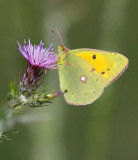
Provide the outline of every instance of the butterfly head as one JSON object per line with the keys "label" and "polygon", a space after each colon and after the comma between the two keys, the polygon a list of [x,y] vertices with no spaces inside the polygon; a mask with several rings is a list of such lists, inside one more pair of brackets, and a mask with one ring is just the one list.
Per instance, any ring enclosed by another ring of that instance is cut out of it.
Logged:
{"label": "butterfly head", "polygon": [[59,45],[58,47],[58,51],[59,53],[63,51],[64,51],[64,46],[63,45]]}
{"label": "butterfly head", "polygon": [[68,54],[69,49],[62,45],[59,45],[58,47],[58,51],[59,53],[63,53]]}

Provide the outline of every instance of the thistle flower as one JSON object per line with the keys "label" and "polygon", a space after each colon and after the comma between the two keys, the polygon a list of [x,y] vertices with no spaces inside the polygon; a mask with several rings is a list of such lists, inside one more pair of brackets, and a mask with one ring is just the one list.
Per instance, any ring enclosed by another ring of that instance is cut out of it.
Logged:
{"label": "thistle flower", "polygon": [[51,49],[52,45],[52,43],[47,50],[46,48],[43,48],[43,44],[44,45],[41,40],[40,43],[38,46],[36,45],[33,46],[30,41],[30,38],[28,41],[29,44],[28,45],[24,39],[24,46],[21,46],[18,41],[17,41],[19,48],[19,50],[24,58],[26,58],[28,62],[29,62],[31,66],[38,68],[44,68],[46,72],[46,68],[52,69],[56,69],[56,64],[57,60],[54,54],[53,53],[53,49]]}
{"label": "thistle flower", "polygon": [[27,45],[25,39],[24,42],[24,46],[21,46],[18,41],[19,50],[24,58],[28,60],[25,72],[20,74],[20,83],[17,87],[15,83],[11,82],[9,86],[8,99],[8,107],[6,108],[0,109],[0,143],[5,137],[7,140],[5,133],[14,126],[14,125],[19,122],[12,119],[12,115],[15,113],[20,113],[21,110],[27,106],[32,107],[39,107],[46,106],[49,102],[50,104],[52,100],[60,95],[60,93],[54,91],[48,92],[46,88],[41,91],[36,89],[42,84],[42,80],[40,83],[39,81],[44,73],[44,71],[40,71],[42,67],[46,73],[46,69],[56,69],[56,64],[57,60],[51,48],[51,44],[48,49],[44,48],[43,49],[43,45],[42,40],[39,45],[32,45],[29,39]]}
{"label": "thistle flower", "polygon": [[21,46],[18,41],[19,50],[24,58],[26,58],[28,62],[26,68],[25,72],[23,75],[22,72],[20,78],[19,95],[19,99],[20,105],[27,105],[32,107],[41,106],[46,103],[48,103],[54,98],[59,96],[60,94],[59,92],[53,93],[55,92],[49,92],[48,94],[47,90],[44,90],[38,93],[36,90],[42,83],[41,81],[39,84],[39,81],[44,73],[44,71],[41,72],[41,68],[44,68],[45,72],[46,72],[47,67],[49,69],[56,69],[56,64],[57,60],[54,54],[53,55],[53,51],[51,48],[52,45],[50,45],[48,49],[44,48],[43,49],[43,45],[42,40],[38,46],[36,45],[32,45],[29,38],[28,43],[29,43],[28,45],[24,39],[24,46],[21,47]]}

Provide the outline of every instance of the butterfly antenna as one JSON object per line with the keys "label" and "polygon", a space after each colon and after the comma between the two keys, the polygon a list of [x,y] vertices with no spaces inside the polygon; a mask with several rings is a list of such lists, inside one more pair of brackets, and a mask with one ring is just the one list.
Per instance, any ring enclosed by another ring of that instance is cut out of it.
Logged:
{"label": "butterfly antenna", "polygon": [[63,46],[63,42],[60,34],[57,27],[56,26],[56,30],[60,40],[62,46]]}
{"label": "butterfly antenna", "polygon": [[56,35],[52,28],[51,32],[57,37],[57,38],[60,42],[63,47],[63,42],[60,34],[58,30],[58,28],[56,28],[56,29],[57,34]]}

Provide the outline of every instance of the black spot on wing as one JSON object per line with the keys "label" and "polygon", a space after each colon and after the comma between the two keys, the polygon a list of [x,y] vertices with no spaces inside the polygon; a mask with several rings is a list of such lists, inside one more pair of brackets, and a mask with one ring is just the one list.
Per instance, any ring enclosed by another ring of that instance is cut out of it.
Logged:
{"label": "black spot on wing", "polygon": [[94,56],[91,58],[96,59],[96,55],[92,55]]}
{"label": "black spot on wing", "polygon": [[65,88],[64,93],[68,93],[68,90],[66,89]]}

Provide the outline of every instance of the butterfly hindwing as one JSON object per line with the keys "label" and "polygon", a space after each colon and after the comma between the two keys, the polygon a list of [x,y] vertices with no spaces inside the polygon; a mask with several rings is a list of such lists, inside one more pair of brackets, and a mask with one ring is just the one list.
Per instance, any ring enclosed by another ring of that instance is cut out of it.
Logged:
{"label": "butterfly hindwing", "polygon": [[61,91],[65,93],[64,95],[65,99],[69,104],[80,105],[84,105],[92,103],[94,101],[102,94],[104,86],[103,87],[103,82],[100,75],[95,69],[92,64],[91,64],[85,60],[78,56],[74,54],[73,50],[70,50],[68,55],[66,55],[65,59],[58,63],[59,76],[60,80],[60,85]]}

